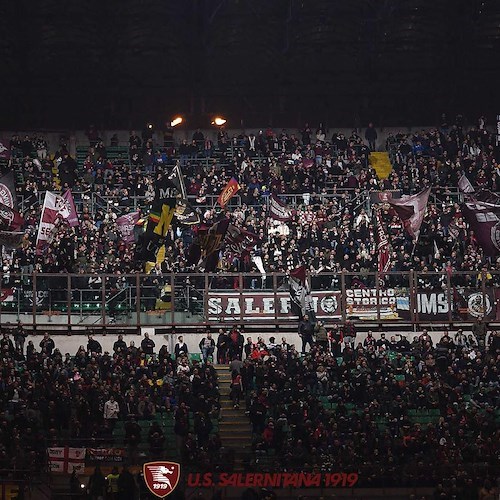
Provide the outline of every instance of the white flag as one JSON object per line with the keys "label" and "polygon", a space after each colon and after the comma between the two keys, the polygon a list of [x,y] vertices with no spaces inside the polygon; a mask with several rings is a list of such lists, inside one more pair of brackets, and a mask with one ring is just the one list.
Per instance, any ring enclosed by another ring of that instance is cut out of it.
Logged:
{"label": "white flag", "polygon": [[51,243],[56,232],[56,223],[58,218],[67,219],[70,217],[71,211],[65,199],[61,196],[47,191],[45,197],[41,215],[37,238],[36,247],[37,255],[40,255],[45,247]]}

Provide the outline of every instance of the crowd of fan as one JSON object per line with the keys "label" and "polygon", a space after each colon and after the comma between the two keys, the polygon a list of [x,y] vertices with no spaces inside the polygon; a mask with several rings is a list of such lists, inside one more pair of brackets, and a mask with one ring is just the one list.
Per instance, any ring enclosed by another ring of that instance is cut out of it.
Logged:
{"label": "crowd of fan", "polygon": [[[245,362],[233,362],[233,397],[245,399],[247,412],[252,423],[256,458],[251,466],[289,469],[337,471],[359,471],[362,484],[372,486],[434,486],[445,480],[447,495],[454,491],[470,493],[459,498],[474,498],[474,488],[488,477],[495,485],[499,454],[499,377],[500,335],[493,332],[486,343],[482,336],[468,338],[461,330],[444,334],[435,346],[426,330],[410,342],[403,336],[387,339],[383,333],[377,338],[370,332],[363,342],[356,342],[356,333],[342,339],[341,329],[328,331],[328,341],[315,343],[308,353],[302,356],[283,339],[281,343],[259,341],[253,345],[250,338],[244,352],[248,353]],[[416,412],[434,416],[420,423],[414,419]],[[271,453],[272,466],[264,458]],[[339,347],[344,339],[345,349]]]}
{"label": "crowd of fan", "polygon": [[[498,171],[494,135],[486,130],[483,120],[466,131],[459,116],[455,124],[448,125],[444,117],[439,128],[408,134],[390,135],[385,146],[394,153],[393,171],[387,180],[380,181],[368,161],[369,151],[377,146],[377,133],[372,125],[367,128],[364,139],[355,131],[348,137],[336,132],[328,135],[321,124],[315,132],[307,125],[297,133],[267,129],[255,135],[242,133],[232,138],[221,127],[214,142],[198,130],[193,134],[192,141],[175,145],[170,134],[159,145],[147,131],[141,137],[132,131],[129,141],[129,156],[107,160],[106,148],[95,130],[89,131],[90,149],[82,170],[68,154],[68,139],[63,136],[56,154],[48,154],[44,139],[12,137],[11,148],[21,159],[19,167],[25,181],[16,189],[24,196],[55,187],[51,171],[57,165],[62,189],[71,188],[75,194],[81,225],[75,229],[61,227],[52,248],[43,257],[34,254],[40,207],[28,208],[25,213],[27,234],[23,246],[4,262],[4,271],[18,272],[35,270],[42,272],[78,271],[122,274],[143,270],[143,265],[134,261],[134,246],[122,243],[116,224],[117,210],[132,210],[132,196],[144,196],[141,205],[144,215],[153,196],[156,175],[181,160],[187,191],[204,222],[214,222],[224,215],[223,209],[211,208],[211,195],[217,195],[231,176],[238,178],[240,205],[226,210],[233,223],[259,235],[262,240],[254,252],[262,256],[265,272],[286,271],[305,263],[313,274],[346,271],[360,273],[377,270],[376,238],[373,217],[365,208],[361,194],[366,190],[393,189],[410,194],[432,185],[437,198],[431,198],[418,243],[415,249],[396,213],[388,205],[383,206],[382,217],[387,227],[392,248],[391,271],[415,270],[445,272],[463,271],[472,273],[460,279],[472,286],[482,265],[493,270],[500,269],[498,262],[484,256],[448,188],[457,186],[459,176],[465,171],[474,186],[496,189]],[[175,222],[167,235],[165,260],[155,272],[188,272],[187,256],[196,228],[181,226]],[[297,209],[291,221],[279,224],[268,216],[266,200],[271,192],[280,195]],[[249,255],[237,256],[226,250],[222,256],[220,268],[229,271],[258,271]],[[106,195],[111,202],[108,209],[90,210],[90,193]],[[116,146],[118,139],[114,135],[110,143]],[[448,231],[453,222],[455,232]]]}
{"label": "crowd of fan", "polygon": [[[127,346],[120,335],[113,346],[113,352],[104,352],[99,342],[90,336],[86,347],[81,345],[75,355],[61,353],[47,332],[37,346],[30,340],[24,349],[26,334],[20,325],[13,335],[14,343],[6,331],[0,339],[0,470],[39,470],[40,464],[45,462],[46,448],[52,446],[95,447],[125,447],[128,451],[130,463],[136,463],[141,452],[154,459],[164,458],[166,452],[173,457],[180,456],[184,463],[197,463],[208,466],[220,452],[221,444],[217,433],[212,433],[212,419],[219,417],[219,392],[216,372],[208,359],[204,363],[189,361],[186,344],[180,338],[176,348],[177,356],[171,355],[164,344],[156,353],[154,341],[146,334],[138,347],[132,342]],[[176,442],[165,431],[164,418],[173,419]],[[119,420],[124,423],[124,438],[112,434]],[[151,425],[141,431],[140,420],[150,421]]]}

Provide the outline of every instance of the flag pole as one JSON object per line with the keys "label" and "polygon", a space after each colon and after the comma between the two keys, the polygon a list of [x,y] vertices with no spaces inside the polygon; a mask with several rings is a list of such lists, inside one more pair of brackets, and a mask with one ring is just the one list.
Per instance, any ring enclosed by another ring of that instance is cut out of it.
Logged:
{"label": "flag pole", "polygon": [[415,239],[413,245],[413,247],[410,257],[412,259],[414,255],[414,251],[415,252],[418,239]]}

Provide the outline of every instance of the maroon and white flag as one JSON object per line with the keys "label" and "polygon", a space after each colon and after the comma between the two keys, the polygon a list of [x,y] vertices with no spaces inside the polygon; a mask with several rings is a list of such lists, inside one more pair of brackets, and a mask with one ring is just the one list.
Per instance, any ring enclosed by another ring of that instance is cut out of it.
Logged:
{"label": "maroon and white flag", "polygon": [[14,175],[12,171],[11,171],[0,177],[0,203],[16,210],[17,210],[17,202],[15,186]]}
{"label": "maroon and white flag", "polygon": [[464,174],[463,176],[458,179],[458,189],[464,193],[472,193],[475,191],[474,187]]}
{"label": "maroon and white flag", "polygon": [[474,232],[478,243],[481,247],[485,255],[490,256],[495,256],[500,255],[500,206],[488,202],[475,201],[471,202],[466,202],[462,207],[462,211],[471,228]]}
{"label": "maroon and white flag", "polygon": [[57,220],[62,219],[67,220],[71,214],[66,201],[62,196],[46,191],[38,232],[36,246],[36,251],[37,255],[41,255],[43,251],[52,241],[57,231]]}
{"label": "maroon and white flag", "polygon": [[11,155],[10,145],[9,141],[10,140],[5,137],[0,135],[0,159],[9,160]]}
{"label": "maroon and white flag", "polygon": [[116,223],[122,239],[126,244],[130,244],[134,242],[134,227],[138,222],[140,218],[140,211],[136,211],[123,215],[116,219]]}
{"label": "maroon and white flag", "polygon": [[18,231],[22,227],[24,223],[24,219],[21,214],[14,209],[0,202],[0,230],[5,231]]}
{"label": "maroon and white flag", "polygon": [[419,235],[420,229],[425,213],[431,188],[427,188],[419,193],[412,196],[404,195],[399,199],[393,199],[389,201],[390,205],[394,208],[403,223],[405,228],[410,236],[416,241]]}
{"label": "maroon and white flag", "polygon": [[269,207],[269,215],[274,219],[280,221],[289,221],[292,217],[292,210],[274,194],[271,194],[270,198]]}
{"label": "maroon and white flag", "polygon": [[301,266],[290,271],[289,283],[290,291],[290,301],[297,306],[300,311],[300,316],[303,317],[308,314],[310,319],[315,322],[315,316],[310,286],[308,280],[305,266]]}
{"label": "maroon and white flag", "polygon": [[67,207],[69,211],[69,215],[66,220],[70,227],[74,227],[79,226],[78,216],[76,210],[73,197],[70,188],[62,196],[65,201],[66,201]]}
{"label": "maroon and white flag", "polygon": [[241,255],[245,251],[249,252],[258,243],[259,239],[257,235],[246,230],[238,227],[232,224],[229,224],[226,235],[225,243],[226,247],[230,249],[234,254]]}
{"label": "maroon and white flag", "polygon": [[469,180],[465,175],[462,175],[459,180],[458,182],[458,186],[461,192],[466,193],[474,193],[475,191],[474,187],[473,186]]}
{"label": "maroon and white flag", "polygon": [[377,234],[378,242],[377,240],[378,262],[378,272],[383,274],[389,270],[390,266],[390,262],[389,243],[387,235],[385,231],[382,218],[380,212],[380,210],[376,210],[375,213],[376,218]]}

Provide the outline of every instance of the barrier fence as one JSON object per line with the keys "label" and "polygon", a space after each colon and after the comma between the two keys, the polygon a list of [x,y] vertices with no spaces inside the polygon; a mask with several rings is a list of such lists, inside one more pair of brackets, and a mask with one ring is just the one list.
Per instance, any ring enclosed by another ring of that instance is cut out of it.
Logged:
{"label": "barrier fence", "polygon": [[[182,274],[178,273],[117,275],[99,274],[23,274],[5,273],[0,276],[0,322],[4,324],[20,321],[26,325],[58,324],[71,326],[86,325],[104,326],[109,325],[137,326],[150,325],[185,325],[243,323],[278,325],[296,324],[298,317],[291,303],[287,275],[280,273],[259,274],[255,273]],[[488,322],[500,321],[499,299],[500,295],[500,273],[435,273],[410,271],[386,273],[323,273],[309,276],[315,317],[327,323],[340,322],[350,319],[357,322],[433,323],[472,322],[481,316]]]}

